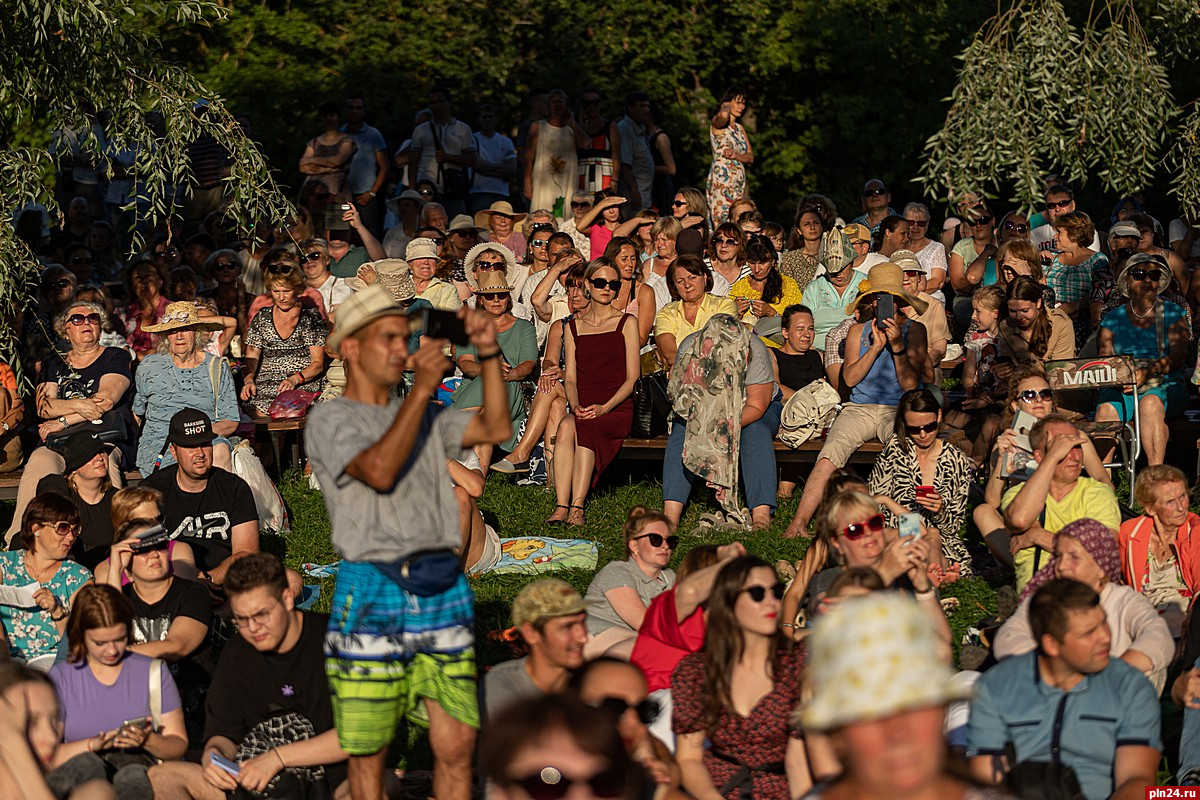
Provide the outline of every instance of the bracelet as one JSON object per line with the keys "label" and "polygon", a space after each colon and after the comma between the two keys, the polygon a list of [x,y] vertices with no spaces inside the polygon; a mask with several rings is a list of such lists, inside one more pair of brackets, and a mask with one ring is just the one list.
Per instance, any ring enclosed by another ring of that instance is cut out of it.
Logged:
{"label": "bracelet", "polygon": [[499,349],[493,353],[487,354],[477,354],[477,360],[481,363],[491,360],[501,358],[502,353]]}
{"label": "bracelet", "polygon": [[784,622],[785,623],[780,623],[779,628],[789,628],[794,629],[797,627],[794,623]]}
{"label": "bracelet", "polygon": [[301,371],[297,371],[294,375],[298,380],[298,385],[303,384],[306,380],[305,376]]}
{"label": "bracelet", "polygon": [[282,767],[286,768],[287,765],[277,747],[272,747],[271,749],[274,753],[278,759]]}
{"label": "bracelet", "polygon": [[902,349],[901,351],[892,350],[889,346],[888,351],[894,356],[906,355],[906,351]]}
{"label": "bracelet", "polygon": [[934,593],[934,588],[931,584],[930,587],[925,590],[918,590],[914,589],[914,595],[921,596],[930,595]]}

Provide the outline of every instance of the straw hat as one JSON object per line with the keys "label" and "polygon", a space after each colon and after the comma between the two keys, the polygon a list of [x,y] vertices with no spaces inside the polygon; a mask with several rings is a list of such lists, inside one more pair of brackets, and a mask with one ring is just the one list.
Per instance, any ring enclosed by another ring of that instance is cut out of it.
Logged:
{"label": "straw hat", "polygon": [[884,718],[907,711],[946,704],[970,696],[969,688],[951,682],[953,671],[940,655],[943,645],[931,622],[912,598],[896,592],[878,592],[841,601],[819,619],[808,641],[807,677],[813,694],[800,715],[805,730],[825,731],[849,724]]}
{"label": "straw hat", "polygon": [[928,270],[913,251],[901,249],[894,252],[890,259],[892,263],[900,267],[902,271],[906,272],[913,271],[918,271],[928,276]]}
{"label": "straw hat", "polygon": [[506,276],[502,275],[497,271],[485,271],[478,278],[477,284],[473,286],[473,293],[476,294],[505,292],[511,293],[513,288]]}
{"label": "straw hat", "polygon": [[334,330],[328,337],[327,344],[330,349],[340,354],[340,345],[346,337],[353,334],[375,321],[385,316],[407,316],[406,311],[385,288],[379,285],[371,285],[357,292],[338,306]]}
{"label": "straw hat", "polygon": [[886,293],[902,299],[919,314],[924,314],[928,307],[928,303],[903,288],[903,271],[900,266],[888,261],[874,265],[869,271],[867,279],[859,283],[859,295],[847,305],[846,313],[851,316],[863,300],[873,294]]}
{"label": "straw hat", "polygon": [[[397,302],[405,302],[412,299],[416,296],[415,286],[408,263],[401,259],[384,259],[374,262],[370,262],[359,267],[360,275],[366,266],[374,268],[376,275],[375,284],[381,286],[389,292]],[[347,285],[357,292],[365,290],[369,285],[361,277],[357,276],[346,281]]]}
{"label": "straw hat", "polygon": [[1156,291],[1160,294],[1170,286],[1172,275],[1170,267],[1161,257],[1146,253],[1135,253],[1126,262],[1117,280],[1117,286],[1123,296],[1129,297],[1130,271],[1136,267],[1148,271],[1157,269],[1161,273]]}
{"label": "straw hat", "polygon": [[163,333],[178,330],[213,331],[222,329],[224,325],[214,320],[204,320],[199,317],[195,304],[189,301],[177,301],[169,304],[160,318],[158,324],[146,326],[142,328],[145,332],[156,333]]}
{"label": "straw hat", "polygon": [[464,260],[464,269],[466,280],[473,292],[476,288],[476,277],[474,273],[475,264],[481,254],[489,250],[496,252],[504,258],[506,265],[506,280],[510,286],[515,286],[518,272],[520,268],[513,253],[505,246],[497,243],[487,242],[472,247],[468,252]]}
{"label": "straw hat", "polygon": [[483,231],[484,229],[475,224],[471,216],[466,214],[458,214],[451,220],[446,233],[452,233],[460,231],[471,231],[477,233]]}
{"label": "straw hat", "polygon": [[486,229],[490,228],[490,219],[493,214],[499,214],[507,217],[511,219],[515,225],[524,220],[528,216],[524,213],[514,212],[512,205],[506,201],[498,201],[490,205],[489,209],[479,211],[474,216],[476,225]]}

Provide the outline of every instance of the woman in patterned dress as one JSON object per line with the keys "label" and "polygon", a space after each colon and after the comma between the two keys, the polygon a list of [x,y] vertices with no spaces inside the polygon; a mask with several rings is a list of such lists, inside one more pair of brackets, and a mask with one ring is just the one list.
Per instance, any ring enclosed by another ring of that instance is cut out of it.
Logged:
{"label": "woman in patterned dress", "polygon": [[732,204],[746,194],[746,180],[745,165],[753,162],[754,156],[744,128],[739,122],[747,107],[746,92],[735,86],[726,91],[717,114],[713,117],[710,129],[710,139],[713,155],[713,160],[707,180],[707,200],[711,213],[712,227],[729,220],[728,216]]}
{"label": "woman in patterned dress", "polygon": [[253,401],[251,414],[266,415],[273,400],[281,393],[293,389],[320,392],[324,367],[324,347],[328,327],[315,307],[299,303],[305,287],[302,274],[297,270],[267,273],[267,288],[274,303],[259,310],[250,323],[246,338],[246,376],[241,394],[242,401]]}

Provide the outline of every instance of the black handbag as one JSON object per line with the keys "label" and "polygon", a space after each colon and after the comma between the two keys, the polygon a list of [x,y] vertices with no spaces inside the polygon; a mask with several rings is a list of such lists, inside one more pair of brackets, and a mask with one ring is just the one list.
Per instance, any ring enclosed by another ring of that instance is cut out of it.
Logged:
{"label": "black handbag", "polygon": [[655,438],[667,434],[671,408],[671,404],[668,392],[668,373],[661,370],[636,379],[633,395],[633,417],[630,438],[647,439]]}
{"label": "black handbag", "polygon": [[1007,777],[1007,786],[1014,795],[1025,800],[1086,800],[1076,773],[1072,767],[1057,761],[1046,762],[1032,761],[1024,761],[1014,765]]}
{"label": "black handbag", "polygon": [[47,436],[44,443],[46,447],[55,452],[62,454],[67,440],[73,434],[83,431],[97,434],[102,441],[108,444],[117,444],[124,443],[128,438],[128,432],[124,420],[115,409],[104,413],[99,420],[79,422]]}

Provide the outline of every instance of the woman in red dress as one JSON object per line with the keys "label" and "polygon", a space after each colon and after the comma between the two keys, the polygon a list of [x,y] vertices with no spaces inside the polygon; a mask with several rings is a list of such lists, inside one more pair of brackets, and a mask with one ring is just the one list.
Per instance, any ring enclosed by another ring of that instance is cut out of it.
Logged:
{"label": "woman in red dress", "polygon": [[610,259],[600,257],[585,272],[584,290],[591,300],[589,307],[569,323],[566,344],[565,389],[572,413],[560,423],[553,465],[557,507],[547,522],[580,525],[584,523],[583,504],[588,492],[619,451],[632,425],[632,391],[640,374],[637,320],[612,306],[621,286],[620,272]]}

